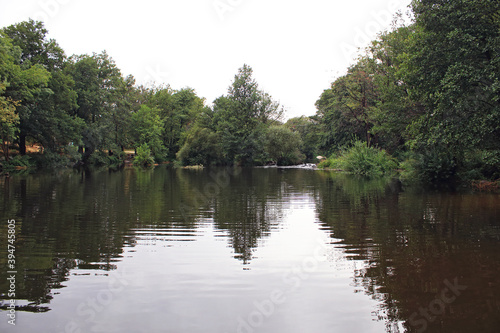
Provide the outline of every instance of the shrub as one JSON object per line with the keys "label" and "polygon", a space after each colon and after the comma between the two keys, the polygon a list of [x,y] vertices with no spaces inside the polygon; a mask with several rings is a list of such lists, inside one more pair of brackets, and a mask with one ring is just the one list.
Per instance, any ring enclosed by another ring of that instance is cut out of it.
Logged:
{"label": "shrub", "polygon": [[32,159],[34,164],[40,169],[55,169],[69,167],[74,166],[81,159],[81,155],[78,152],[78,148],[75,146],[66,146],[62,151],[58,152],[51,151],[50,149],[45,149],[43,153],[39,153],[30,155]]}
{"label": "shrub", "polygon": [[418,178],[426,183],[436,184],[443,183],[448,183],[454,181],[457,175],[457,163],[455,157],[448,151],[443,148],[436,147],[428,151],[418,154],[416,159],[415,166]]}
{"label": "shrub", "polygon": [[365,142],[355,141],[351,147],[343,151],[338,157],[334,157],[320,163],[318,167],[322,168],[329,167],[327,168],[341,169],[347,172],[368,177],[376,177],[391,173],[397,168],[398,164],[395,159],[386,152],[375,148],[366,146]]}
{"label": "shrub", "polygon": [[137,148],[137,152],[135,158],[134,156],[133,164],[137,166],[145,167],[149,167],[153,166],[155,162],[150,149],[146,143],[145,143],[138,147]]}
{"label": "shrub", "polygon": [[342,156],[344,170],[351,173],[369,177],[376,176],[380,176],[394,171],[398,165],[395,159],[383,150],[381,150],[371,147],[366,146],[366,144],[360,141],[356,141],[353,146],[343,153]]}
{"label": "shrub", "polygon": [[3,167],[6,170],[10,170],[8,171],[14,170],[19,168],[28,169],[32,168],[36,165],[31,157],[27,155],[22,156],[20,155],[16,155],[15,157],[11,158],[8,162],[4,162]]}

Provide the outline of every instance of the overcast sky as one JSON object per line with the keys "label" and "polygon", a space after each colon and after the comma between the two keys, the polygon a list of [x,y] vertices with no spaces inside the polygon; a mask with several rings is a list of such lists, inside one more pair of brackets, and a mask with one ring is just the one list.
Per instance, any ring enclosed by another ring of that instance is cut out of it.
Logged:
{"label": "overcast sky", "polygon": [[176,89],[191,87],[210,104],[216,98],[226,93],[239,67],[246,63],[254,69],[254,76],[260,87],[284,105],[288,118],[315,113],[315,101],[334,79],[345,73],[348,66],[354,62],[357,47],[364,47],[381,31],[390,27],[393,15],[398,10],[406,11],[411,0],[312,0],[308,1],[282,0],[154,0],[129,1],[85,0],[0,0],[0,26],[6,26],[32,18],[43,21],[50,37],[55,39],[68,55],[106,51],[113,58],[124,75],[133,74],[138,84],[165,83]]}

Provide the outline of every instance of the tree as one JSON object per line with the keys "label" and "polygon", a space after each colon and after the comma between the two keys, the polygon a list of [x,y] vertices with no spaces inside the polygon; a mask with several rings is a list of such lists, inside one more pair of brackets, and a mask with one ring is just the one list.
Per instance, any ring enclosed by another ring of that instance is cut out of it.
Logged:
{"label": "tree", "polygon": [[163,142],[167,149],[169,158],[174,159],[182,144],[182,139],[184,134],[195,121],[204,108],[204,99],[197,96],[196,92],[190,88],[186,88],[176,91],[167,86],[163,88],[154,89],[148,101],[148,105],[158,109],[163,123]]}
{"label": "tree", "polygon": [[[61,138],[54,138],[57,134],[66,135],[74,131],[68,126],[74,119],[68,118],[61,122],[59,118],[65,117],[64,112],[69,111],[63,107],[74,103],[75,96],[71,91],[71,81],[61,73],[65,59],[64,52],[53,39],[46,38],[48,31],[44,28],[43,23],[30,20],[6,27],[2,30],[4,35],[10,39],[15,54],[15,63],[18,68],[12,67],[6,94],[14,100],[20,101],[18,112],[20,120],[19,149],[21,154],[26,154],[26,138],[31,137],[48,145]],[[61,134],[57,126],[63,124],[65,134]],[[56,105],[63,98],[68,99],[60,105]]]}
{"label": "tree", "polygon": [[298,133],[303,143],[301,148],[301,152],[305,155],[307,160],[311,161],[315,161],[316,156],[318,156],[320,148],[322,136],[322,126],[318,121],[315,116],[311,117],[302,116],[300,117],[292,118],[287,121],[285,125],[288,128],[292,131]]}
{"label": "tree", "polygon": [[1,96],[5,90],[5,84],[0,84],[0,129],[1,145],[2,149],[6,162],[10,161],[9,160],[9,146],[11,142],[15,138],[18,131],[19,119],[19,115],[15,112],[17,107],[18,103],[8,98]]}
{"label": "tree", "polygon": [[283,110],[278,103],[273,101],[269,95],[258,89],[258,83],[252,78],[253,70],[248,65],[244,65],[238,72],[228,90],[228,95],[220,97],[214,101],[214,119],[216,131],[220,136],[224,157],[227,163],[251,164],[258,163],[262,163],[265,158],[263,142],[266,127],[279,120],[283,114]]}
{"label": "tree", "polygon": [[412,100],[408,85],[404,80],[403,63],[408,53],[409,40],[414,34],[414,25],[396,28],[392,31],[380,34],[367,50],[366,60],[373,78],[377,91],[377,98],[375,106],[372,110],[370,117],[373,124],[371,131],[376,137],[378,145],[392,153],[405,148],[407,137],[407,126],[425,111],[419,100]]}
{"label": "tree", "polygon": [[208,165],[218,164],[220,161],[220,147],[218,143],[219,139],[217,134],[208,128],[206,128],[195,125],[186,134],[186,138],[182,147],[177,154],[177,159],[182,162],[183,165]]}
{"label": "tree", "polygon": [[159,159],[163,158],[164,152],[163,153],[164,148],[161,141],[162,131],[162,124],[158,110],[150,108],[143,104],[138,111],[132,114],[131,119],[132,136],[135,149],[136,148],[142,145],[146,144],[156,158]]}
{"label": "tree", "polygon": [[73,114],[80,118],[85,122],[85,126],[82,132],[82,140],[83,146],[80,147],[80,151],[83,155],[83,161],[87,162],[89,157],[98,149],[110,148],[115,142],[121,143],[117,138],[117,126],[119,126],[119,121],[116,116],[122,112],[127,112],[127,108],[124,109],[121,100],[124,96],[124,91],[128,91],[124,88],[125,83],[120,71],[113,60],[106,52],[99,54],[75,56],[70,58],[69,63],[65,72],[72,76],[75,82],[75,90],[78,96],[77,101],[77,107],[73,109]]}
{"label": "tree", "polygon": [[426,111],[411,125],[412,143],[415,148],[440,146],[454,154],[458,158],[463,155],[464,148],[500,149],[500,31],[498,21],[498,14],[500,10],[500,2],[493,0],[463,0],[451,1],[437,0],[431,1],[415,0],[412,4],[417,27],[416,32],[411,41],[409,54],[405,64],[406,80],[412,89],[412,94],[425,105]]}
{"label": "tree", "polygon": [[325,125],[328,137],[325,139],[329,145],[333,145],[340,147],[346,144],[352,140],[353,136],[364,140],[369,147],[373,138],[372,127],[373,127],[372,116],[373,111],[376,105],[377,97],[377,90],[373,80],[373,76],[370,72],[365,59],[361,59],[357,64],[351,67],[346,75],[339,78],[333,82],[330,89],[325,90],[316,104],[318,111],[318,115],[322,120]]}
{"label": "tree", "polygon": [[303,156],[300,151],[303,143],[298,132],[293,132],[288,128],[282,125],[281,126],[273,125],[268,128],[266,132],[265,148],[270,159],[278,165],[288,165],[295,164],[303,160]]}

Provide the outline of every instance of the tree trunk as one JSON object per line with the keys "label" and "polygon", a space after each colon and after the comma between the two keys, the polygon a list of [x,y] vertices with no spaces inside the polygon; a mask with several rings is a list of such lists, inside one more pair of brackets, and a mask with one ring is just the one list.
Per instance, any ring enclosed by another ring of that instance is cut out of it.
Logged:
{"label": "tree trunk", "polygon": [[19,135],[19,152],[21,155],[25,155],[26,153],[26,134],[22,132]]}
{"label": "tree trunk", "polygon": [[5,160],[7,162],[8,162],[10,158],[9,155],[9,141],[8,136],[6,139],[2,138],[2,150],[4,154]]}

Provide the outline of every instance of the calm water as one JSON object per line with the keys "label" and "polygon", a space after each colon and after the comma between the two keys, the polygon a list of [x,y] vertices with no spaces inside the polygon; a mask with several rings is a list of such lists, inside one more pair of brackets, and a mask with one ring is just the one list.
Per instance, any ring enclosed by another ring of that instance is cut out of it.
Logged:
{"label": "calm water", "polygon": [[[143,171],[131,169],[115,172],[80,173],[72,171],[49,175],[12,176],[0,179],[0,254],[1,332],[233,332],[242,333],[265,332],[500,332],[500,198],[498,194],[434,193],[402,188],[399,183],[383,180],[369,181],[321,171],[286,169],[238,169],[176,170],[160,167],[155,170]],[[16,326],[8,325],[7,239],[9,219],[16,219]]]}

